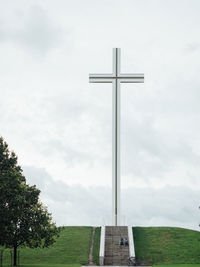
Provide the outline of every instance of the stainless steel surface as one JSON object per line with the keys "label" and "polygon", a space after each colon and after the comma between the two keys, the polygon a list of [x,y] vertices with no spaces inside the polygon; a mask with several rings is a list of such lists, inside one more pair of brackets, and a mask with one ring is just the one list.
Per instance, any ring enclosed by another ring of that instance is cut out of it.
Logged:
{"label": "stainless steel surface", "polygon": [[112,145],[113,146],[112,151],[112,173],[113,179],[112,177],[113,199],[113,224],[116,226],[120,225],[120,83],[144,83],[144,74],[140,73],[136,74],[125,74],[121,73],[121,58],[120,56],[121,52],[121,48],[113,48],[113,72],[109,74],[89,74],[89,83],[112,83],[113,87],[113,107],[112,134],[113,138]]}

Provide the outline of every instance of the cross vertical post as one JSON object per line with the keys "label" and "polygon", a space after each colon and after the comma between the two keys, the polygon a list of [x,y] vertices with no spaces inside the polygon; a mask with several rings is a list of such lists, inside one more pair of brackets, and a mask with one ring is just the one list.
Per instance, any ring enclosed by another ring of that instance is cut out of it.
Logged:
{"label": "cross vertical post", "polygon": [[[113,116],[112,123],[112,143],[113,141],[112,148],[112,192],[113,190],[112,195],[113,223],[115,226],[120,225],[120,83],[118,79],[114,78],[112,84],[113,88],[112,89],[112,107],[113,111],[112,112]],[[120,49],[114,47],[113,52],[113,73],[115,77],[117,77],[120,72]]]}
{"label": "cross vertical post", "polygon": [[112,206],[113,214],[113,224],[116,226],[120,225],[120,83],[144,83],[144,74],[121,74],[120,63],[120,52],[121,52],[120,48],[113,48],[113,72],[110,74],[90,74],[89,79],[90,83],[112,83],[112,190],[113,208]]}

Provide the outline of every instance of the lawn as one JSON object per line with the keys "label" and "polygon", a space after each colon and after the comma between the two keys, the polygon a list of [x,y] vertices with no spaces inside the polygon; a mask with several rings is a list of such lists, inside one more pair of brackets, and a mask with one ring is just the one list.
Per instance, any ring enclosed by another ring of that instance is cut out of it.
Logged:
{"label": "lawn", "polygon": [[[20,263],[20,267],[81,267],[81,265],[79,264],[27,264],[23,265],[23,264],[21,265]],[[3,265],[3,267],[10,267],[10,265]]]}
{"label": "lawn", "polygon": [[[166,267],[172,267],[176,266],[174,264],[181,264],[178,266],[191,267],[185,263],[192,264],[192,267],[200,267],[199,262],[200,264],[200,232],[196,231],[179,228],[169,227],[133,227],[134,240],[135,246],[136,258],[141,262],[145,264],[172,264],[173,265],[164,265]],[[158,265],[159,267],[164,266],[162,265]]]}
{"label": "lawn", "polygon": [[160,265],[153,265],[153,267],[200,267],[200,264],[160,264],[162,265],[158,264]]}
{"label": "lawn", "polygon": [[[35,267],[65,267],[65,265],[68,267],[77,267],[81,264],[88,264],[89,252],[91,241],[92,227],[80,227],[64,227],[63,231],[61,231],[60,236],[55,243],[51,247],[42,249],[42,248],[33,249],[27,248],[19,248],[20,256],[20,266]],[[10,265],[10,249],[5,249],[3,256],[3,262],[4,266],[6,265]]]}
{"label": "lawn", "polygon": [[[133,227],[136,256],[140,262],[149,265],[155,264],[154,267],[200,267],[200,232],[180,228],[166,227]],[[80,267],[81,264],[86,265],[88,264],[90,245],[91,245],[92,227],[77,227],[64,227],[59,238],[57,238],[56,243],[49,248],[44,249],[40,248],[36,249],[24,248],[19,248],[20,256],[20,267]],[[100,236],[101,228],[97,227],[95,230],[93,254],[93,260],[97,265],[99,262],[99,258]],[[5,249],[3,256],[3,266],[6,267],[10,266],[10,249]]]}

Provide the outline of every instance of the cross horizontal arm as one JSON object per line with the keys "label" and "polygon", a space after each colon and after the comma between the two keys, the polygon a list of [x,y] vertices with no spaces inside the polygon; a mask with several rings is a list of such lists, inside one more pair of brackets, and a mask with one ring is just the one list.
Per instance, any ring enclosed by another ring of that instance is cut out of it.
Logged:
{"label": "cross horizontal arm", "polygon": [[137,78],[143,78],[144,80],[144,74],[143,73],[129,74],[131,73],[126,74],[128,73],[121,73],[123,74],[119,73],[117,77],[118,78],[134,78],[132,79]]}
{"label": "cross horizontal arm", "polygon": [[91,83],[112,83],[113,81],[114,80],[110,78],[104,79],[106,78],[102,79],[104,78],[93,78],[95,79],[92,78],[88,81]]}
{"label": "cross horizontal arm", "polygon": [[119,78],[120,83],[144,83],[144,78],[140,77],[142,78],[137,77],[139,78],[123,77],[125,78]]}
{"label": "cross horizontal arm", "polygon": [[144,81],[144,74],[138,73],[140,74],[118,74],[116,77],[115,74],[91,74],[89,75],[89,79],[90,83],[112,83],[113,79],[117,79],[118,80],[122,83],[143,83]]}
{"label": "cross horizontal arm", "polygon": [[119,74],[117,78],[118,78],[121,83],[144,83],[144,74],[140,73],[138,74]]}
{"label": "cross horizontal arm", "polygon": [[89,78],[105,78],[103,77],[108,78],[113,78],[116,76],[112,73],[108,74],[89,74]]}
{"label": "cross horizontal arm", "polygon": [[113,79],[115,78],[114,74],[110,73],[112,74],[89,74],[89,82],[92,83],[112,83]]}

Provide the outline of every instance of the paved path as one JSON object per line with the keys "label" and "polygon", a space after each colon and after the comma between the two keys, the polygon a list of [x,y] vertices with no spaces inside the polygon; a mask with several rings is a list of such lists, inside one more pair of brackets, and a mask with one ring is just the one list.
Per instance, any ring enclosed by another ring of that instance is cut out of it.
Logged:
{"label": "paved path", "polygon": [[91,244],[89,256],[89,265],[92,266],[93,265],[94,267],[95,263],[93,261],[93,254],[94,240],[95,231],[95,227],[93,227],[92,236],[91,240]]}

